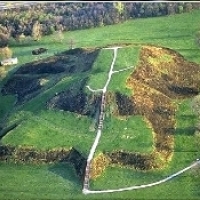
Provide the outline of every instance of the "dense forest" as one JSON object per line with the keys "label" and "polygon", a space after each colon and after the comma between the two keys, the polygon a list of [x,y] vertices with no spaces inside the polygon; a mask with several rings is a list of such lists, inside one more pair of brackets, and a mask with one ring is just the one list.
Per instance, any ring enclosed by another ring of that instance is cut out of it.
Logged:
{"label": "dense forest", "polygon": [[120,23],[130,19],[161,16],[174,14],[177,13],[189,12],[193,9],[200,9],[200,3],[194,2],[150,2],[125,2],[127,3],[119,2],[72,2],[53,2],[49,3],[45,2],[39,3],[34,4],[24,5],[15,8],[11,7],[8,9],[2,9],[0,13],[0,40],[6,41],[6,39],[12,38],[16,39],[20,37],[31,36],[36,40],[43,35],[53,34],[56,31],[65,31],[83,29]]}

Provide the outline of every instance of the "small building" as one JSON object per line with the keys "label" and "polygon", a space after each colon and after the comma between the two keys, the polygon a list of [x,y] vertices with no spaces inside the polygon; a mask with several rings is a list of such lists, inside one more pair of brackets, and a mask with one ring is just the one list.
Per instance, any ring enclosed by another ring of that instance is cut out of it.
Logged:
{"label": "small building", "polygon": [[17,56],[16,58],[12,58],[6,59],[1,61],[1,66],[12,65],[19,63],[18,62]]}

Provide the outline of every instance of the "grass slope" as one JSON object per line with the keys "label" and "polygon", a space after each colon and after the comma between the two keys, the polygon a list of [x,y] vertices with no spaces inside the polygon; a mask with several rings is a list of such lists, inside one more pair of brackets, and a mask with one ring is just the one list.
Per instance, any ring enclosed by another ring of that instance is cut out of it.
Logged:
{"label": "grass slope", "polygon": [[[64,147],[69,148],[73,146],[80,150],[83,154],[87,155],[94,138],[95,132],[90,130],[93,123],[94,119],[85,117],[81,117],[77,114],[73,114],[69,112],[51,111],[47,110],[46,102],[56,94],[54,93],[59,93],[74,84],[75,86],[73,90],[78,90],[81,84],[81,80],[85,77],[89,77],[87,84],[95,89],[104,88],[112,60],[113,50],[106,50],[102,49],[94,63],[91,71],[82,73],[76,73],[75,75],[65,76],[55,84],[52,84],[50,80],[37,96],[33,98],[29,101],[13,109],[12,115],[8,121],[10,125],[15,121],[22,120],[22,123],[15,129],[9,132],[2,140],[2,144],[12,144],[18,146],[33,146],[39,149],[47,149]],[[119,120],[114,118],[107,122],[106,135],[111,132],[108,136],[110,139],[113,132],[115,133],[114,143],[120,145],[126,150],[134,149],[139,152],[142,150],[142,152],[149,151],[152,146],[152,140],[151,131],[144,128],[145,124],[140,118],[132,117],[129,121],[124,123]],[[119,70],[127,67],[131,65],[131,62],[134,66],[137,62],[140,48],[136,47],[129,47],[119,51],[115,70]],[[121,73],[116,73],[113,77],[109,90],[111,92],[120,91],[121,93],[130,94],[131,90],[127,88],[125,84],[128,76],[134,69],[130,69]],[[141,130],[147,130],[142,137],[146,147],[145,149],[141,149],[141,147],[134,142],[128,145],[127,144],[126,140],[122,140],[119,144],[118,138],[122,137],[123,130],[129,126],[129,130],[134,123],[139,123],[139,128],[135,129],[135,135],[136,141],[139,141]],[[105,149],[109,146],[110,142],[107,137],[103,144],[103,149]],[[89,94],[91,92],[84,88],[85,92]],[[112,148],[114,146],[110,146],[110,151]]]}
{"label": "grass slope", "polygon": [[[198,55],[198,49],[195,43],[195,39],[194,37],[199,28],[199,22],[198,20],[200,15],[199,10],[195,10],[189,13],[173,15],[162,17],[151,18],[132,20],[127,21],[121,24],[102,27],[85,30],[69,31],[64,34],[64,40],[60,42],[55,42],[55,36],[48,36],[43,38],[38,42],[33,42],[30,46],[30,42],[24,42],[21,44],[16,44],[12,48],[14,55],[19,58],[19,64],[29,62],[37,58],[44,57],[48,56],[61,51],[65,50],[69,48],[69,41],[73,38],[75,42],[75,47],[86,47],[107,46],[108,44],[112,44],[125,42],[129,43],[129,42],[137,44],[150,44],[162,46],[171,48],[178,51],[188,59],[196,62],[200,62],[200,59]],[[31,55],[31,50],[39,46],[43,46],[49,49],[49,54],[36,57]]]}
{"label": "grass slope", "polygon": [[[32,166],[8,164],[1,164],[0,171],[1,182],[0,187],[0,199],[99,199],[178,199],[199,199],[199,178],[196,171],[188,172],[165,184],[151,188],[140,190],[111,194],[93,195],[85,196],[81,193],[81,187],[80,183],[69,166],[61,164],[53,166]],[[194,42],[194,36],[199,27],[199,21],[200,13],[198,10],[190,13],[181,14],[172,16],[153,18],[133,20],[128,21],[122,24],[87,30],[69,32],[65,33],[65,37],[64,42],[60,43],[53,42],[52,37],[45,37],[38,43],[34,43],[30,46],[25,44],[20,46],[13,47],[14,55],[19,58],[19,65],[35,59],[31,54],[31,50],[36,47],[41,46],[49,48],[49,54],[44,56],[52,55],[56,52],[66,49],[68,38],[74,38],[77,47],[88,46],[106,46],[113,43],[130,42],[138,44],[150,44],[168,47],[176,50],[188,59],[195,62],[200,63],[199,51]],[[116,187],[131,184],[135,185],[143,182],[151,182],[151,181],[167,175],[186,166],[199,156],[199,144],[192,134],[190,128],[186,133],[185,129],[194,126],[196,119],[190,109],[190,100],[186,100],[180,104],[177,115],[177,125],[178,129],[175,138],[175,149],[174,156],[169,166],[161,171],[151,172],[144,172],[115,168],[105,170],[105,175],[91,185],[95,188],[99,188]],[[48,112],[44,110],[38,113],[43,106],[40,100],[47,98],[52,95],[50,90],[35,98],[28,104],[23,106],[21,112],[14,115],[22,115],[26,112],[25,117],[29,116],[33,120],[34,126],[30,125],[28,121],[23,122],[28,131],[34,131],[37,138],[42,130],[44,139],[49,132],[57,139],[38,144],[38,148],[44,147],[58,140],[64,140],[63,144],[65,144],[66,128],[62,120],[69,119],[67,114]],[[84,144],[81,146],[87,145],[82,150],[86,154],[92,142],[92,138],[88,136],[87,139],[85,133],[79,133],[83,135]],[[124,59],[123,51],[120,60],[117,60],[117,66],[125,66],[130,63],[134,62],[129,54],[130,60]],[[17,134],[21,134],[22,140],[29,142],[31,138],[24,138],[24,134],[23,129],[19,127]],[[104,80],[104,76],[97,77],[101,80],[97,81],[100,88]],[[110,86],[110,90],[115,90],[114,83],[118,78],[115,78]],[[90,81],[90,85],[96,84],[96,77],[92,77]],[[107,58],[104,66],[108,66],[110,55],[106,53]],[[60,82],[55,86],[61,89],[66,86]],[[56,130],[50,126],[59,123],[59,130]],[[73,117],[69,124],[69,131],[71,131],[73,124]],[[12,142],[20,143],[17,137],[13,136]],[[4,107],[8,107],[12,103],[8,101]],[[70,140],[78,139],[71,135]],[[93,69],[98,68],[98,61]],[[102,51],[100,56],[104,56],[104,51]],[[6,102],[1,98],[1,104]],[[16,118],[11,116],[11,122]],[[81,131],[76,127],[74,131]],[[54,143],[60,147],[61,143]],[[188,115],[187,120],[183,113]],[[40,120],[45,121],[45,123],[40,123]],[[58,132],[63,132],[59,137]],[[137,144],[140,151],[141,146]],[[90,121],[86,120],[89,126]],[[64,81],[68,82],[67,77]],[[105,60],[99,57],[100,60]],[[56,147],[49,145],[53,148]]]}
{"label": "grass slope", "polygon": [[[46,165],[39,166],[6,164],[1,164],[0,174],[1,176],[1,181],[0,185],[1,189],[0,197],[2,200],[17,199],[23,200],[24,199],[62,199],[133,199],[145,199],[149,200],[156,199],[162,200],[167,199],[174,200],[178,197],[181,199],[199,199],[199,179],[189,172],[165,184],[150,188],[125,192],[109,194],[85,195],[80,193],[82,187],[79,181],[75,175],[72,168],[66,164]],[[105,182],[99,184],[97,188],[104,186],[105,188],[115,187],[120,187],[125,176],[126,178],[125,184],[129,184],[130,179],[139,179],[135,183],[145,182],[149,182],[155,179],[154,173],[132,173],[131,177],[129,174],[129,170],[115,169],[108,169],[110,174],[114,177]],[[156,178],[160,177],[164,178],[166,174],[160,173],[160,175],[156,174]]]}

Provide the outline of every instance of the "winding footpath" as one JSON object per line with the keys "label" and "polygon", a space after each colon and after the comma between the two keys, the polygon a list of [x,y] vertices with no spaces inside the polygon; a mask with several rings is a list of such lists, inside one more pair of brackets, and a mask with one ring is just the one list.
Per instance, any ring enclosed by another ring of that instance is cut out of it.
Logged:
{"label": "winding footpath", "polygon": [[89,190],[89,174],[90,170],[91,162],[93,158],[98,144],[102,133],[104,116],[105,108],[105,96],[107,89],[108,86],[110,82],[113,72],[114,63],[115,63],[117,55],[117,51],[119,47],[113,47],[115,48],[110,48],[114,50],[114,55],[113,59],[108,76],[108,78],[103,89],[99,89],[95,90],[91,89],[89,86],[85,86],[91,91],[94,92],[101,91],[102,93],[101,104],[99,117],[98,122],[97,134],[94,142],[90,150],[89,155],[87,161],[85,173],[85,176],[83,186],[83,193],[86,194]]}
{"label": "winding footpath", "polygon": [[117,56],[117,50],[122,47],[114,47],[110,48],[106,48],[104,49],[109,49],[114,51],[113,61],[112,61],[108,75],[108,78],[106,82],[104,87],[102,89],[98,89],[94,90],[89,86],[85,86],[92,92],[102,92],[101,104],[100,108],[100,112],[98,120],[98,125],[96,137],[88,155],[86,167],[85,171],[85,175],[83,184],[83,188],[82,190],[83,194],[90,194],[105,193],[109,193],[126,191],[139,189],[143,189],[149,187],[155,186],[168,181],[174,178],[192,168],[198,165],[200,165],[200,161],[198,158],[194,163],[183,169],[165,178],[155,182],[147,184],[127,187],[117,189],[99,190],[91,190],[89,189],[89,185],[91,162],[93,158],[100,139],[102,134],[103,124],[105,112],[105,97],[107,90],[107,88],[110,82],[112,75],[112,74],[124,71],[133,68],[132,66],[130,67],[125,68],[121,70],[115,71],[113,70],[114,66]]}
{"label": "winding footpath", "polygon": [[117,189],[103,190],[96,190],[98,191],[92,190],[84,190],[83,193],[86,194],[90,194],[105,193],[109,193],[118,192],[134,190],[139,189],[143,189],[149,187],[150,187],[161,184],[162,183],[166,182],[174,178],[190,169],[198,165],[200,165],[200,161],[198,158],[197,161],[189,166],[167,177],[156,182],[150,183],[149,184],[139,185],[127,187]]}

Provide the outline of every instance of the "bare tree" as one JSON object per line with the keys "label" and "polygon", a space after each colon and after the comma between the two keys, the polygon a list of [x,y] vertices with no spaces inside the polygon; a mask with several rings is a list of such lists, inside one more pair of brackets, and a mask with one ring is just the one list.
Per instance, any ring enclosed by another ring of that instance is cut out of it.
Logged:
{"label": "bare tree", "polygon": [[53,35],[53,37],[54,41],[62,43],[64,39],[64,36],[62,31],[60,30],[56,31],[55,31]]}
{"label": "bare tree", "polygon": [[2,59],[11,58],[12,56],[12,50],[8,47],[9,37],[10,39],[10,34],[9,30],[5,27],[4,28],[1,24],[0,26],[0,59]]}
{"label": "bare tree", "polygon": [[72,38],[71,37],[68,43],[70,49],[74,49],[75,45],[75,40]]}
{"label": "bare tree", "polygon": [[0,48],[4,48],[4,47],[8,46],[8,42],[10,37],[10,33],[8,29],[5,27],[1,25],[0,26]]}
{"label": "bare tree", "polygon": [[0,48],[0,59],[7,59],[12,57],[12,53],[13,54],[11,49],[7,46],[6,47]]}
{"label": "bare tree", "polygon": [[32,31],[32,36],[33,40],[37,41],[41,39],[41,23],[40,25],[39,21],[37,21],[33,24]]}
{"label": "bare tree", "polygon": [[115,7],[120,15],[123,13],[124,9],[124,4],[121,2],[115,2],[113,3],[114,9]]}

